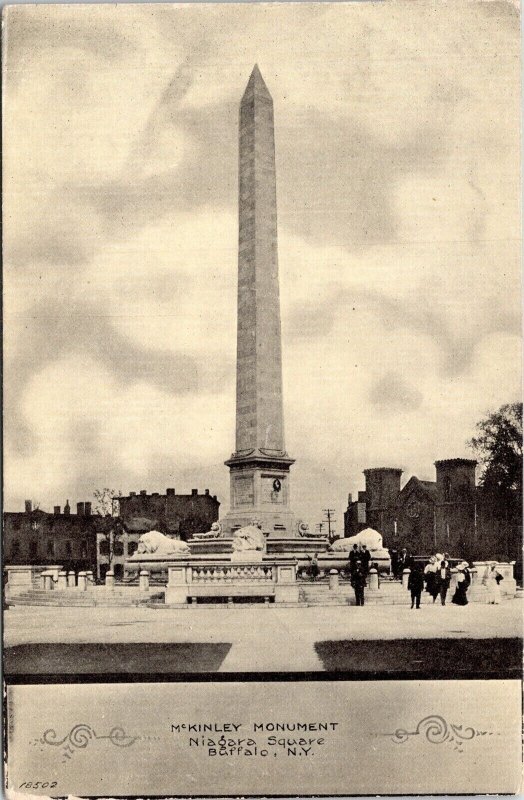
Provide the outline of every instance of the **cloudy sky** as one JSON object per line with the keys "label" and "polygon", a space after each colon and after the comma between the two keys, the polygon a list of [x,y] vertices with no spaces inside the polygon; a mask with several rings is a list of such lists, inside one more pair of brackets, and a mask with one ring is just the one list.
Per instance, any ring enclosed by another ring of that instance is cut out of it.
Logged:
{"label": "cloudy sky", "polygon": [[363,488],[363,468],[394,465],[431,480],[434,459],[472,454],[464,446],[484,412],[520,398],[520,306],[518,185],[519,21],[513,2],[414,2],[254,5],[10,6],[5,19],[4,90],[4,396],[5,508],[17,511],[28,497],[46,507],[90,498],[94,489],[107,486],[123,491],[210,488],[228,508],[228,470],[222,463],[234,449],[238,105],[254,62],[258,63],[275,103],[286,445],[297,464],[292,468],[292,505],[298,516],[316,524],[327,506],[335,508],[340,529],[348,492]]}

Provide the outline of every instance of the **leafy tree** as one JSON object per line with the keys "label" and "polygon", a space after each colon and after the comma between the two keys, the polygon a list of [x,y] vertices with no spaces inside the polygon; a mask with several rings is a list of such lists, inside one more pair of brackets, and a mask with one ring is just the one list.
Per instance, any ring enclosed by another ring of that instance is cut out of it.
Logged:
{"label": "leafy tree", "polygon": [[468,444],[474,449],[481,464],[482,470],[480,484],[490,491],[513,492],[522,490],[522,474],[523,458],[522,447],[523,441],[522,420],[523,408],[522,403],[505,404],[497,411],[493,412],[477,424],[478,435],[472,438]]}
{"label": "leafy tree", "polygon": [[477,435],[467,443],[474,451],[481,464],[480,489],[481,495],[485,556],[519,559],[521,551],[522,525],[522,479],[523,457],[522,403],[504,404],[477,424]]}

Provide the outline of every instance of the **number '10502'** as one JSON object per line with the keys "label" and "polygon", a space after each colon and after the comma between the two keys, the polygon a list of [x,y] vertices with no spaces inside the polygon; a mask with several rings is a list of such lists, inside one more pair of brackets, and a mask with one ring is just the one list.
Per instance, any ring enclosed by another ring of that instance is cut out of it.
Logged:
{"label": "number '10502'", "polygon": [[31,789],[44,789],[49,788],[51,789],[57,787],[57,781],[50,782],[48,781],[40,782],[42,781],[35,781],[31,782],[25,782],[21,783],[19,787],[20,789],[24,788]]}

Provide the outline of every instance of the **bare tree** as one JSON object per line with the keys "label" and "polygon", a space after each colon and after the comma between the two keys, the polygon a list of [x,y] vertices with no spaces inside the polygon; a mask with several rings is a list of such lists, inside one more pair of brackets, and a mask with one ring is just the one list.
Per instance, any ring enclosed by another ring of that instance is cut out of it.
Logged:
{"label": "bare tree", "polygon": [[119,507],[118,498],[122,496],[122,491],[106,488],[96,490],[93,492],[94,502],[93,508],[96,514],[106,518],[110,516],[111,520],[106,520],[107,528],[103,532],[103,540],[107,542],[107,553],[109,569],[110,569],[115,555],[115,546],[117,542],[121,540],[124,530],[122,522],[119,516]]}
{"label": "bare tree", "polygon": [[104,516],[110,516],[115,517],[119,515],[119,507],[118,498],[122,496],[122,491],[106,488],[102,489],[98,489],[93,492],[93,496],[95,501],[93,506],[95,513]]}

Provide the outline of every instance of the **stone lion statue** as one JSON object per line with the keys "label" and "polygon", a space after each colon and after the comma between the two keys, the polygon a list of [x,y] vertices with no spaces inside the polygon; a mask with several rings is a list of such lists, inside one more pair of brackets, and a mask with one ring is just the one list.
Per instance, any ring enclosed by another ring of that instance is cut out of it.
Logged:
{"label": "stone lion statue", "polygon": [[199,533],[195,533],[192,538],[198,540],[204,540],[215,539],[220,537],[222,530],[222,525],[218,522],[213,522],[210,531],[206,532]]}
{"label": "stone lion statue", "polygon": [[306,538],[325,538],[328,534],[317,534],[309,530],[309,524],[305,522],[300,522],[298,525],[298,532],[301,537]]}
{"label": "stone lion statue", "polygon": [[232,546],[234,551],[263,551],[265,548],[265,538],[259,522],[255,520],[252,524],[241,528],[234,532]]}
{"label": "stone lion statue", "polygon": [[188,546],[185,542],[171,538],[158,531],[151,531],[140,536],[136,553],[136,555],[151,554],[160,555],[164,556],[190,554],[190,550]]}
{"label": "stone lion statue", "polygon": [[365,545],[371,552],[383,550],[383,538],[379,532],[370,528],[368,528],[351,537],[338,539],[332,544],[330,549],[333,551],[350,551],[356,543],[359,547]]}

